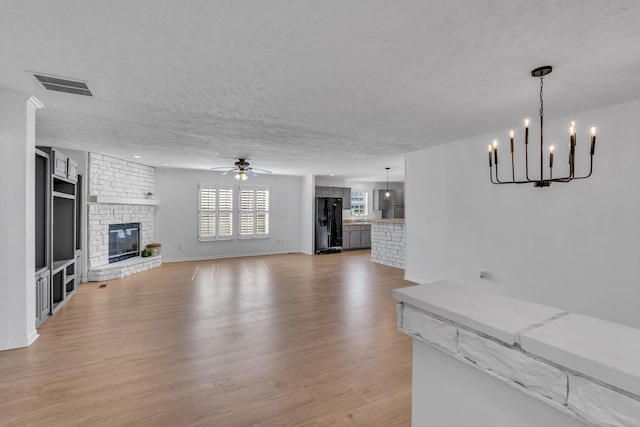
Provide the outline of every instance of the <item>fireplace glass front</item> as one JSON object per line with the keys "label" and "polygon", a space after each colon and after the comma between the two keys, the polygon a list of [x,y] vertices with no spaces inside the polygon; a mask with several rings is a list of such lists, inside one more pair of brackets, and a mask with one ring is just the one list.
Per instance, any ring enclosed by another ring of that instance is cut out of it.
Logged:
{"label": "fireplace glass front", "polygon": [[109,225],[109,255],[108,259],[110,263],[121,261],[139,255],[139,233],[140,223],[126,223],[122,224],[113,224]]}

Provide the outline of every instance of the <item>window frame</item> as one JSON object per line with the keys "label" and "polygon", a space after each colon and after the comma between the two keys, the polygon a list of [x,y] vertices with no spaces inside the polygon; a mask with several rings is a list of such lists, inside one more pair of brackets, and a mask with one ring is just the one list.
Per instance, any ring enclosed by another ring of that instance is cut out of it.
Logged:
{"label": "window frame", "polygon": [[[237,201],[238,199],[237,212],[238,223],[237,230],[237,238],[240,240],[255,239],[264,239],[270,237],[270,212],[271,188],[263,186],[240,186],[238,192]],[[252,192],[251,209],[243,209],[243,193]],[[251,233],[243,234],[243,217],[251,217]],[[266,233],[259,233],[258,219],[262,214],[266,219]],[[266,208],[259,203],[259,192],[266,192]]]}
{"label": "window frame", "polygon": [[[364,217],[368,215],[368,191],[364,190],[351,190],[351,207],[350,212],[351,216],[358,217]],[[357,193],[363,193],[363,202],[361,203],[354,201],[353,195]],[[362,213],[355,213],[355,206],[362,206]]]}
{"label": "window frame", "polygon": [[[234,229],[235,225],[234,204],[235,199],[234,194],[234,187],[229,185],[210,184],[204,183],[198,183],[198,202],[197,206],[198,210],[197,219],[197,238],[199,242],[233,240],[234,238]],[[203,195],[203,189],[211,190],[215,190],[215,204],[214,209],[203,209],[202,197]],[[202,230],[202,215],[213,215],[214,233],[211,235],[203,235]],[[224,218],[229,218],[229,234],[220,235],[220,228],[221,218],[224,213]],[[221,191],[229,191],[230,195],[223,200],[228,208],[224,209],[220,209]]]}

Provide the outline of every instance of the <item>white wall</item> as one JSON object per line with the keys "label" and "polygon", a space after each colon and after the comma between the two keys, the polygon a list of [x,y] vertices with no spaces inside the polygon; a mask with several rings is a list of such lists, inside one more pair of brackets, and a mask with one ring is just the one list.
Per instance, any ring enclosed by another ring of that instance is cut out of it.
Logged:
{"label": "white wall", "polygon": [[[591,178],[566,184],[554,183],[548,188],[540,189],[527,185],[490,185],[486,145],[495,137],[502,137],[501,166],[508,166],[504,141],[509,129],[495,134],[412,153],[406,159],[407,262],[406,276],[414,281],[425,282],[441,279],[478,286],[487,290],[640,328],[640,311],[637,307],[640,300],[640,180],[636,175],[640,153],[637,123],[640,111],[638,102],[545,122],[545,138],[562,149],[568,142],[567,130],[570,120],[575,120],[578,126],[577,161],[581,167],[587,162],[588,128],[592,123],[599,127],[595,161],[595,170]],[[557,169],[566,165],[564,154],[558,153],[556,160]],[[478,279],[480,269],[490,272],[490,280]],[[531,140],[536,141],[538,133],[533,126]],[[521,140],[515,144],[522,150]]]}
{"label": "white wall", "polygon": [[35,327],[35,183],[35,110],[40,107],[38,101],[26,94],[0,90],[0,156],[4,161],[0,173],[0,196],[2,200],[0,211],[0,350],[30,345],[38,337]]}
{"label": "white wall", "polygon": [[264,175],[250,178],[243,184],[270,187],[270,238],[258,239],[198,242],[197,237],[197,217],[198,183],[237,185],[237,181],[231,176],[223,176],[218,172],[167,168],[156,168],[156,197],[161,204],[156,210],[156,241],[162,244],[163,261],[189,260],[296,252],[302,251],[301,243],[302,221],[302,197],[303,177]]}
{"label": "white wall", "polygon": [[314,253],[314,219],[315,197],[315,177],[312,175],[308,175],[303,177],[301,188],[300,201],[301,199],[301,252],[310,255]]}

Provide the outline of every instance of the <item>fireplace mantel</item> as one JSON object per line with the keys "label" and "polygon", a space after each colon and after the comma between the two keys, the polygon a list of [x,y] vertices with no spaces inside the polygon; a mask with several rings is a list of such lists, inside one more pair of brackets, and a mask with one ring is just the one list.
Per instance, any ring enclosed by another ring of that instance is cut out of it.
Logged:
{"label": "fireplace mantel", "polygon": [[157,206],[160,204],[158,199],[134,198],[123,197],[109,196],[91,195],[87,198],[89,203],[104,204],[112,204],[135,205],[150,205]]}

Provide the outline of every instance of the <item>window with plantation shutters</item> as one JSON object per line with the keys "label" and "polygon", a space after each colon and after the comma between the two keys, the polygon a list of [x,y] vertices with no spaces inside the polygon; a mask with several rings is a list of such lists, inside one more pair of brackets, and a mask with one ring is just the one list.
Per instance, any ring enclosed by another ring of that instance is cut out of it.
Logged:
{"label": "window with plantation shutters", "polygon": [[243,239],[269,237],[269,202],[270,190],[266,188],[248,187],[241,187],[239,195],[239,219],[238,236]]}
{"label": "window with plantation shutters", "polygon": [[233,239],[233,188],[221,187],[213,185],[200,184],[199,189],[198,208],[198,239],[202,241],[229,239]]}

